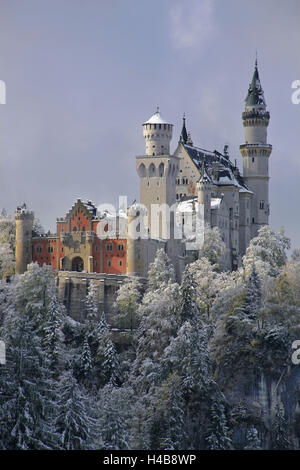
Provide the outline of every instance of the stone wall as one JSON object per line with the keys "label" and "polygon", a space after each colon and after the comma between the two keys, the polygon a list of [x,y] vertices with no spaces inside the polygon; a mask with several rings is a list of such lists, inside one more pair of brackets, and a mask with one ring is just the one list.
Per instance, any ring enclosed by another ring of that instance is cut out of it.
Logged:
{"label": "stone wall", "polygon": [[66,271],[59,271],[56,279],[59,301],[64,304],[69,315],[77,321],[83,322],[86,316],[84,300],[88,292],[88,287],[91,280],[94,280],[98,288],[98,299],[99,305],[98,309],[100,315],[103,310],[104,311],[108,322],[113,328],[114,324],[113,305],[115,301],[117,291],[126,278],[126,275],[119,275],[100,273],[102,274],[93,273]]}

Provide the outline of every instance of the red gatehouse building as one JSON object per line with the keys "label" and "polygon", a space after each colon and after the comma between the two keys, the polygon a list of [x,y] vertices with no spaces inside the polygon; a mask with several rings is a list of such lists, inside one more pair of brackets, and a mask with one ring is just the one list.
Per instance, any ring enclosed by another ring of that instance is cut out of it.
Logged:
{"label": "red gatehouse building", "polygon": [[[41,266],[44,264],[51,265],[53,270],[85,272],[91,273],[126,274],[126,248],[127,246],[126,235],[120,236],[119,229],[119,216],[109,218],[105,213],[99,214],[94,204],[90,201],[84,202],[79,198],[69,211],[64,218],[57,218],[57,229],[56,234],[51,234],[35,236],[34,232],[31,240],[32,250],[32,262],[38,262]],[[31,213],[26,212],[26,207],[23,212],[23,217],[28,217]],[[20,218],[22,220],[21,216],[23,208],[19,208]]]}

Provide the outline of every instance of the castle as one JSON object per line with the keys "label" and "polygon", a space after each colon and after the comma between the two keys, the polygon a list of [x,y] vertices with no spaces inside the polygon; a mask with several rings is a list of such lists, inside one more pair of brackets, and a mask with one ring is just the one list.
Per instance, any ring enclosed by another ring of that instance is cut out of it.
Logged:
{"label": "castle", "polygon": [[[269,200],[269,176],[268,161],[273,147],[267,143],[267,131],[270,115],[267,110],[256,61],[253,77],[249,87],[242,116],[246,142],[239,146],[244,163],[242,176],[236,164],[230,160],[226,144],[222,152],[205,150],[194,145],[187,130],[185,116],[178,145],[174,153],[170,153],[173,125],[162,118],[159,109],[142,125],[146,148],[145,154],[136,157],[136,167],[140,182],[140,203],[134,203],[125,210],[112,214],[107,211],[99,211],[91,201],[77,200],[64,218],[57,219],[57,234],[37,235],[32,231],[34,215],[23,206],[15,211],[16,229],[16,273],[23,273],[31,261],[49,264],[64,279],[80,278],[80,272],[85,280],[89,276],[107,279],[112,276],[116,279],[116,283],[121,282],[124,275],[146,276],[150,264],[154,259],[157,249],[163,248],[173,262],[179,280],[186,263],[191,259],[189,252],[196,253],[204,239],[206,227],[219,227],[222,239],[226,246],[226,267],[233,270],[238,267],[250,241],[262,226],[268,223],[270,209]],[[191,243],[190,231],[199,244]]]}

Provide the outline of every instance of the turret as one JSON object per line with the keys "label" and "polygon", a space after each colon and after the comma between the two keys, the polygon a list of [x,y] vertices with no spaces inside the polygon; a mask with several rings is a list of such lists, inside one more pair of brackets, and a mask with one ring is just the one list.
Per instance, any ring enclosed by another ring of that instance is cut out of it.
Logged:
{"label": "turret", "polygon": [[245,137],[245,143],[239,146],[243,159],[243,176],[246,183],[249,188],[253,193],[251,212],[251,237],[256,236],[258,231],[261,226],[268,224],[269,212],[269,174],[268,161],[273,147],[267,143],[267,128],[269,123],[270,115],[266,108],[266,104],[263,91],[261,84],[256,60],[253,76],[248,91],[245,102],[245,109],[242,115]]}
{"label": "turret", "polygon": [[185,114],[184,112],[183,119],[183,124],[181,133],[180,137],[180,141],[184,143],[185,145],[187,142],[188,138],[188,134],[186,128],[186,121]]}
{"label": "turret", "polygon": [[210,225],[211,221],[211,197],[212,183],[210,178],[206,172],[204,162],[203,160],[202,165],[201,175],[196,185],[197,189],[199,211],[203,211],[204,222]]}
{"label": "turret", "polygon": [[32,233],[34,214],[28,211],[25,204],[23,206],[19,206],[15,212],[16,230],[16,273],[23,274],[27,269],[27,265],[32,262]]}
{"label": "turret", "polygon": [[139,204],[134,203],[129,207],[127,209],[127,260],[126,273],[129,275],[143,275],[145,270],[144,261],[144,256],[143,249],[145,237],[144,221],[145,215],[145,208]]}
{"label": "turret", "polygon": [[143,124],[143,134],[145,139],[146,145],[146,155],[151,156],[165,155],[169,155],[170,151],[170,142],[172,138],[172,131],[173,125],[162,119],[159,109],[158,107],[157,110],[150,118],[150,119]]}

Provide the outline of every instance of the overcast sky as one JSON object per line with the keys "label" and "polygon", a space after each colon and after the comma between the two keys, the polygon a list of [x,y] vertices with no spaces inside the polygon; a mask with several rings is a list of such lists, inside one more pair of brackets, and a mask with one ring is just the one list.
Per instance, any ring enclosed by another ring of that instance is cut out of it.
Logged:
{"label": "overcast sky", "polygon": [[292,103],[292,82],[300,79],[300,0],[294,0],[83,0],[0,0],[0,79],[7,83],[6,105],[0,105],[0,206],[12,213],[17,205],[25,201],[40,219],[46,230],[55,230],[56,217],[64,216],[77,198],[92,199],[95,204],[116,203],[119,194],[128,196],[128,202],[139,198],[139,184],[135,169],[135,156],[145,152],[141,124],[152,115],[158,104],[164,118],[174,124],[172,152],[176,147],[180,133],[183,111],[187,117],[187,125],[195,145],[210,150],[222,150],[225,143],[229,144],[231,160],[237,159],[242,169],[239,146],[244,140],[241,116],[249,83],[252,79],[256,49],[261,80],[271,117],[267,139],[273,146],[270,162],[270,179],[271,226],[277,231],[282,224],[295,247],[300,247],[299,233],[300,229],[299,205],[300,197],[300,106]]}

